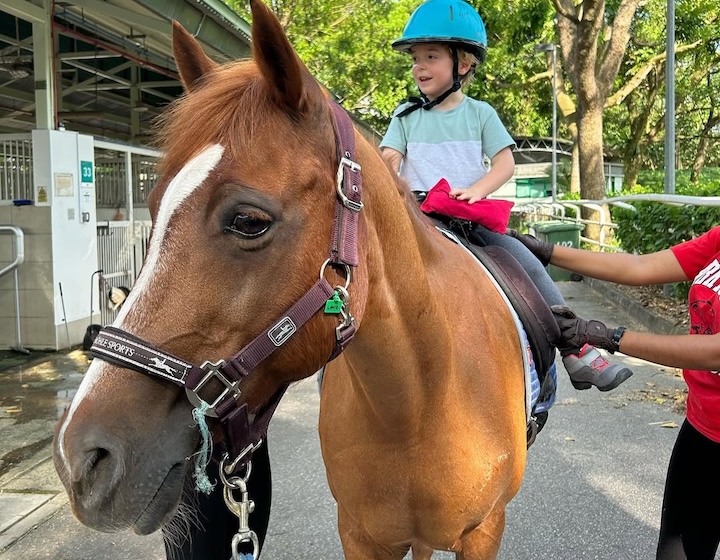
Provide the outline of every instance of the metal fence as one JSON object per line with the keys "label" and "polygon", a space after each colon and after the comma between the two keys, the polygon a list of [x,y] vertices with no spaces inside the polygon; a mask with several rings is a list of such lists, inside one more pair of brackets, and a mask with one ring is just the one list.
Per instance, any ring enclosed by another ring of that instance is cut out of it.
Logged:
{"label": "metal fence", "polygon": [[11,201],[21,199],[34,199],[33,180],[32,143],[31,134],[1,134],[0,139],[0,201]]}
{"label": "metal fence", "polygon": [[[122,208],[127,206],[127,195],[126,158],[124,153],[96,147],[95,152],[96,198],[98,207],[113,208]],[[145,205],[150,191],[156,184],[158,179],[157,170],[158,158],[146,155],[133,153],[131,157],[132,165],[131,176],[134,204]]]}
{"label": "metal fence", "polygon": [[133,231],[129,221],[110,221],[97,224],[98,262],[99,268],[102,272],[99,277],[97,302],[99,306],[102,325],[108,325],[113,322],[119,309],[113,309],[109,297],[109,293],[113,287],[120,288],[132,289],[142,264],[145,260],[151,226],[151,221],[135,221]]}
{"label": "metal fence", "polygon": [[[710,206],[720,207],[720,197],[706,197],[663,194],[640,194],[614,197],[601,200],[572,200],[564,201],[534,200],[530,202],[517,204],[513,207],[512,213],[521,215],[523,220],[527,222],[538,222],[546,220],[554,220],[585,225],[593,224],[600,226],[600,240],[593,240],[581,235],[579,241],[592,245],[599,246],[601,250],[620,251],[619,247],[611,242],[614,237],[613,233],[618,225],[612,222],[609,206],[613,205],[635,210],[632,202],[639,202],[648,201],[674,205]],[[581,218],[581,211],[582,207],[596,210],[599,214],[599,220],[589,220]],[[570,208],[574,210],[574,216],[570,216],[566,210]]]}

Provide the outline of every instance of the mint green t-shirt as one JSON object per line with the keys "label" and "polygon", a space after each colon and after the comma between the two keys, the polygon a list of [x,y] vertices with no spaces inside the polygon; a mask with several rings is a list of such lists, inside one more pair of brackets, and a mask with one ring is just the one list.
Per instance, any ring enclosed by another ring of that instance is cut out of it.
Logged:
{"label": "mint green t-shirt", "polygon": [[[487,103],[465,97],[459,105],[448,111],[418,109],[403,118],[393,117],[380,146],[394,149],[404,155],[399,174],[408,181],[413,191],[429,191],[441,178],[445,178],[452,188],[468,188],[487,173],[484,156],[491,160],[503,148],[516,146],[494,109]],[[396,111],[396,115],[409,105],[404,103]]]}

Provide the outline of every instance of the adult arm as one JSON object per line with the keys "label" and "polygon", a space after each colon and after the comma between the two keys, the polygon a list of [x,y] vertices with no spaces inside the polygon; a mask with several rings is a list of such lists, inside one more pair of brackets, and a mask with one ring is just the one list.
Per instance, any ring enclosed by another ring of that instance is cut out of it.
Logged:
{"label": "adult arm", "polygon": [[638,285],[671,283],[689,280],[673,253],[670,249],[644,255],[636,255],[625,253],[603,253],[555,245],[550,260],[551,264],[573,271],[586,276],[628,285]]}
{"label": "adult arm", "polygon": [[462,189],[455,188],[450,191],[449,196],[458,200],[466,200],[470,205],[485,198],[497,190],[513,176],[515,165],[514,157],[510,147],[506,147],[499,151],[491,160],[491,168],[488,173],[468,188]]}
{"label": "adult arm", "polygon": [[711,335],[662,335],[642,333],[618,328],[609,327],[597,320],[588,320],[578,317],[568,306],[553,306],[552,309],[559,326],[562,338],[568,346],[582,347],[586,343],[612,352],[619,351],[627,355],[671,367],[704,370],[720,370],[720,333]]}
{"label": "adult arm", "polygon": [[513,231],[508,233],[520,241],[545,265],[549,263],[586,276],[628,285],[658,284],[685,281],[689,279],[670,249],[644,255],[636,255],[624,253],[602,253],[556,245],[539,240],[532,236]]}
{"label": "adult arm", "polygon": [[720,333],[711,335],[659,335],[627,331],[620,340],[619,351],[627,355],[670,367],[716,371],[720,370]]}

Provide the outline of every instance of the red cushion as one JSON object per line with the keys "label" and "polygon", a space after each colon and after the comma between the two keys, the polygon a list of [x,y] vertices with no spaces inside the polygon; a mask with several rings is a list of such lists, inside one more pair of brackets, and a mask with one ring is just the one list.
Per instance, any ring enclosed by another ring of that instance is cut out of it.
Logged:
{"label": "red cushion", "polygon": [[506,233],[513,202],[499,199],[483,199],[470,205],[467,201],[454,199],[449,196],[451,188],[446,179],[442,178],[428,193],[420,208],[425,213],[437,213],[451,217],[468,220],[483,226],[492,231],[502,234]]}

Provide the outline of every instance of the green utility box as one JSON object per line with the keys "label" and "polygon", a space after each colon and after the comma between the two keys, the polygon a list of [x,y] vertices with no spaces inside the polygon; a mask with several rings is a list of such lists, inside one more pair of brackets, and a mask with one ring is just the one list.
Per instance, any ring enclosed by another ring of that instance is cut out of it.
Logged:
{"label": "green utility box", "polygon": [[552,191],[552,186],[548,178],[544,177],[538,178],[515,178],[516,190],[515,198],[543,198],[549,195]]}
{"label": "green utility box", "polygon": [[[540,240],[557,245],[574,248],[579,248],[580,242],[580,231],[584,230],[584,225],[572,222],[552,221],[544,221],[529,224],[529,232]],[[576,274],[562,268],[556,267],[550,263],[547,267],[548,273],[553,280],[558,281],[569,281],[577,278]]]}

